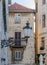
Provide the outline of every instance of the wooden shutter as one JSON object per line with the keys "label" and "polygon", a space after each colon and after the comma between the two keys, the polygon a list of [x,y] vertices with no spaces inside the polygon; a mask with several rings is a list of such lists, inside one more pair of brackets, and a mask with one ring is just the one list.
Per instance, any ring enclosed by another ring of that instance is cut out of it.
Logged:
{"label": "wooden shutter", "polygon": [[15,32],[15,40],[17,44],[20,44],[21,42],[21,32]]}
{"label": "wooden shutter", "polygon": [[21,39],[21,32],[15,32],[15,39]]}

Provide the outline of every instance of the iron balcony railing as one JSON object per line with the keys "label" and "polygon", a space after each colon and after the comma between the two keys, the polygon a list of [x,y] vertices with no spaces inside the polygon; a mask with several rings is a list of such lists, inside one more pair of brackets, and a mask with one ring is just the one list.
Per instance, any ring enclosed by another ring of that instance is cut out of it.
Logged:
{"label": "iron balcony railing", "polygon": [[6,47],[8,46],[19,47],[23,47],[27,45],[26,40],[27,39],[11,39],[7,40],[1,40],[1,47],[5,47],[4,46]]}

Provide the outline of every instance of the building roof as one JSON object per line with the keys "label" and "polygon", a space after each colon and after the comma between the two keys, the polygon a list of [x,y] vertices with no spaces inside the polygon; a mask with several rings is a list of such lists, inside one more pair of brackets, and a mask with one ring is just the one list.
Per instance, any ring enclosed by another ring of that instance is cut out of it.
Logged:
{"label": "building roof", "polygon": [[9,8],[9,12],[34,12],[34,10],[26,7],[15,2],[16,3],[12,4],[7,8]]}

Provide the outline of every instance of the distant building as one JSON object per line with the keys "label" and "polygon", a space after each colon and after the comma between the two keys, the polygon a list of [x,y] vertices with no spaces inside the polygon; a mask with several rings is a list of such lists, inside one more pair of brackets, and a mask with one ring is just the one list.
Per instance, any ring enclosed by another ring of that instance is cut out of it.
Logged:
{"label": "distant building", "polygon": [[[19,64],[22,65],[20,64],[25,65],[25,64],[29,65],[27,64],[32,65],[35,63],[35,52],[34,39],[34,15],[35,11],[32,9],[27,8],[19,4],[15,3],[13,5],[12,3],[9,7],[9,15],[8,28],[8,35],[9,39],[15,39],[15,42],[12,42],[13,44],[8,48],[8,52],[9,54],[8,55],[9,65],[13,64],[17,64],[15,65]],[[23,27],[26,25],[27,21],[29,21],[30,25],[32,28],[32,30],[30,38],[28,39],[28,43],[27,43],[24,41],[22,41],[16,42],[19,38],[20,41],[22,37],[24,37]],[[13,45],[14,44],[16,45]]]}
{"label": "distant building", "polygon": [[46,58],[42,60],[45,60],[45,64],[47,65],[47,0],[35,0],[37,1],[37,5],[36,6],[37,8],[36,17],[37,15],[36,20],[36,27],[37,25],[36,32],[37,33],[36,36],[37,41],[36,43],[37,47],[36,45],[37,50],[37,54],[44,54],[45,52],[45,54],[44,58]]}

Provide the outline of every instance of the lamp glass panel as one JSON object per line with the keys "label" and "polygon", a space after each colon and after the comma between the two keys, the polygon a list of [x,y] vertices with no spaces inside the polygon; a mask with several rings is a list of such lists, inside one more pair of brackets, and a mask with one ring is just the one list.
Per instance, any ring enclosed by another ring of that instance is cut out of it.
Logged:
{"label": "lamp glass panel", "polygon": [[24,29],[24,33],[25,37],[30,37],[31,35],[31,29]]}

